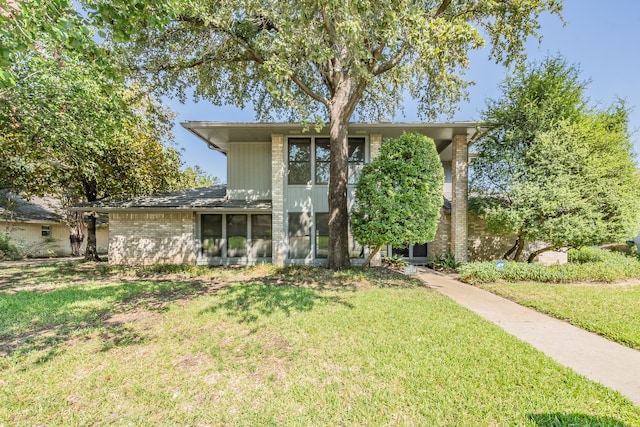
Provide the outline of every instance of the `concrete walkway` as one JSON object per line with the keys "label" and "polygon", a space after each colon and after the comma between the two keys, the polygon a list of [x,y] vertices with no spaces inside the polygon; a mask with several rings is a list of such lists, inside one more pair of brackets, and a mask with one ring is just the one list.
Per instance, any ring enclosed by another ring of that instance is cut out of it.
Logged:
{"label": "concrete walkway", "polygon": [[471,286],[424,268],[418,268],[418,277],[430,287],[451,298],[460,304],[499,326],[507,332],[543,352],[561,364],[568,367],[590,379],[621,393],[636,405],[640,406],[640,352],[613,342],[602,337],[517,304],[476,287]]}

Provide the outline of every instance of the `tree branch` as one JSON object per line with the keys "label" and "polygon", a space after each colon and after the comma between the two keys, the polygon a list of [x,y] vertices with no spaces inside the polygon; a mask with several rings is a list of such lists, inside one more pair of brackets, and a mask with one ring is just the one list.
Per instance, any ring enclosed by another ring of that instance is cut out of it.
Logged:
{"label": "tree branch", "polygon": [[402,59],[403,59],[407,52],[407,48],[408,48],[407,44],[403,44],[403,45],[396,55],[390,60],[386,63],[380,65],[373,68],[372,73],[375,77],[376,76],[380,75],[388,71],[397,66]]}
{"label": "tree branch", "polygon": [[433,18],[436,18],[443,14],[451,3],[451,0],[443,0],[443,1],[438,9],[434,15]]}
{"label": "tree branch", "polygon": [[304,93],[313,99],[323,104],[328,108],[330,103],[326,98],[318,94],[303,82],[300,78],[293,74],[292,73],[289,77]]}

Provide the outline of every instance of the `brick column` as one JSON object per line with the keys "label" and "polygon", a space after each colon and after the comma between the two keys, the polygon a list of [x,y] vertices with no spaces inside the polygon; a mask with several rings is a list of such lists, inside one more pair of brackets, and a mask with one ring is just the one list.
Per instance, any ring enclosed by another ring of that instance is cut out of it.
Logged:
{"label": "brick column", "polygon": [[467,262],[468,234],[467,214],[468,192],[468,143],[466,135],[454,135],[452,142],[452,185],[451,218],[451,251],[457,262]]}
{"label": "brick column", "polygon": [[370,157],[371,160],[378,156],[379,154],[380,149],[382,141],[382,135],[378,134],[371,134],[369,140],[370,145],[369,149]]}
{"label": "brick column", "polygon": [[271,148],[271,163],[272,179],[271,184],[272,206],[272,262],[277,266],[284,266],[285,254],[284,206],[284,174],[286,169],[284,161],[284,136],[279,134],[273,134]]}

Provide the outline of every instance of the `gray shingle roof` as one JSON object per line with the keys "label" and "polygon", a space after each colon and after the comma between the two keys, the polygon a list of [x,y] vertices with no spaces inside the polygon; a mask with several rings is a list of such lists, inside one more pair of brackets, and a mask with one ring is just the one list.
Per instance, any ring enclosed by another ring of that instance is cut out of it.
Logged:
{"label": "gray shingle roof", "polygon": [[214,208],[235,209],[250,209],[271,210],[271,200],[229,200],[226,196],[226,185],[216,185],[214,186],[197,188],[137,197],[125,200],[103,201],[78,206],[74,209],[85,209],[90,208],[97,211],[112,211],[136,209],[183,209],[188,210]]}
{"label": "gray shingle roof", "polygon": [[0,191],[0,219],[8,219],[20,221],[37,221],[60,222],[62,217],[53,210],[58,206],[52,198],[34,198],[30,200],[26,200],[18,195],[5,191]]}

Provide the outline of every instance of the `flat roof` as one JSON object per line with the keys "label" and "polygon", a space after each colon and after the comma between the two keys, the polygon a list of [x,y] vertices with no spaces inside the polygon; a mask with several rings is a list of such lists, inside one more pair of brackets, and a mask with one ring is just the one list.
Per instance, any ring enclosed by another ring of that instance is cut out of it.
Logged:
{"label": "flat roof", "polygon": [[[283,122],[226,122],[204,121],[187,121],[181,123],[182,126],[207,143],[210,148],[226,154],[230,143],[239,142],[271,142],[271,134],[282,134],[286,136],[314,135],[329,135],[327,124],[317,132],[314,124],[309,124],[306,128],[299,123]],[[435,140],[436,144],[442,141],[450,141],[454,135],[466,135],[469,139],[477,130],[479,122],[468,122],[435,122],[431,123],[417,122],[385,122],[367,123],[357,122],[348,124],[348,131],[350,136],[381,134],[383,138],[394,138],[399,136],[404,132],[416,132],[421,133]]]}

